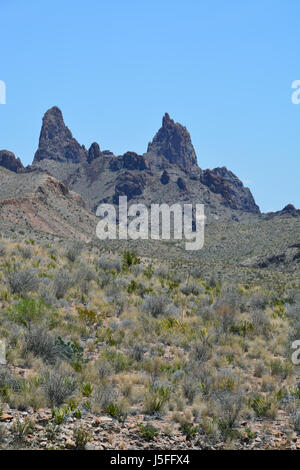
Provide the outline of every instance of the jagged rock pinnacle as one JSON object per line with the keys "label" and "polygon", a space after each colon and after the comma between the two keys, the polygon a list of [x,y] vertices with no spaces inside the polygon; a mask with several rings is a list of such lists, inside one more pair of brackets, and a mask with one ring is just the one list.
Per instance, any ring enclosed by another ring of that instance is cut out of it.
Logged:
{"label": "jagged rock pinnacle", "polygon": [[162,120],[162,126],[156,134],[152,141],[148,144],[147,157],[152,164],[161,168],[164,168],[166,163],[174,164],[186,170],[189,170],[193,167],[197,167],[197,159],[195,151],[191,141],[191,137],[188,131],[185,127],[171,119],[168,113],[165,113]]}
{"label": "jagged rock pinnacle", "polygon": [[87,151],[84,146],[81,146],[73,137],[71,132],[65,124],[61,110],[55,106],[48,110],[43,117],[43,122],[39,142],[39,146],[34,158],[34,163],[45,159],[49,159],[57,161],[71,161],[75,163],[86,160],[87,158]]}

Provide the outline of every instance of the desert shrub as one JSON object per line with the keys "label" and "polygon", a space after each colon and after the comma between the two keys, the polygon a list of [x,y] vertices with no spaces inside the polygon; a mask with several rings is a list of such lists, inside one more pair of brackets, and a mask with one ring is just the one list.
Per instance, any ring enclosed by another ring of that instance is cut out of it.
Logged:
{"label": "desert shrub", "polygon": [[60,425],[65,421],[66,417],[66,410],[63,408],[61,408],[53,407],[52,412],[52,419],[54,420],[54,424],[56,425]]}
{"label": "desert shrub", "polygon": [[140,274],[143,274],[145,269],[144,265],[140,263],[141,264],[137,264],[133,266],[132,266],[131,270],[132,274],[136,277]]}
{"label": "desert shrub", "polygon": [[97,261],[96,263],[98,267],[99,268],[105,270],[111,271],[116,270],[114,271],[120,272],[121,270],[121,260],[117,257],[111,258],[106,255],[102,255]]}
{"label": "desert shrub", "polygon": [[275,414],[274,413],[276,405],[275,400],[268,396],[265,396],[258,394],[253,397],[249,399],[249,405],[254,411],[257,417],[270,417]]}
{"label": "desert shrub", "polygon": [[78,266],[78,267],[75,274],[75,278],[76,282],[79,282],[83,280],[89,282],[95,279],[96,278],[96,274],[89,266],[84,263],[80,263]]}
{"label": "desert shrub", "polygon": [[39,291],[39,295],[46,305],[54,307],[57,305],[57,299],[53,292],[51,288],[49,288],[50,279],[46,278],[43,278],[43,282],[40,284]]}
{"label": "desert shrub", "polygon": [[28,246],[19,246],[18,249],[20,253],[21,256],[24,260],[29,259],[32,257],[32,251],[30,247]]}
{"label": "desert shrub", "polygon": [[122,300],[123,295],[117,283],[113,282],[112,282],[108,284],[105,289],[105,294],[108,301],[118,303]]}
{"label": "desert shrub", "polygon": [[101,354],[103,360],[109,362],[115,372],[118,373],[123,371],[128,370],[128,369],[130,365],[130,361],[129,357],[125,356],[124,354],[113,349],[108,349],[104,351],[103,350],[102,356]]}
{"label": "desert shrub", "polygon": [[217,372],[215,379],[215,386],[218,390],[223,391],[232,391],[237,388],[238,384],[238,379],[231,369],[222,369]]}
{"label": "desert shrub", "polygon": [[242,320],[233,324],[230,328],[230,331],[241,336],[245,337],[250,334],[254,331],[254,327],[253,323],[246,320]]}
{"label": "desert shrub", "polygon": [[46,427],[45,431],[45,435],[48,441],[53,442],[55,442],[58,436],[59,432],[59,427],[55,422],[53,423],[50,422]]}
{"label": "desert shrub", "polygon": [[293,371],[293,365],[286,361],[282,361],[281,359],[277,358],[273,360],[270,362],[271,375],[275,375],[280,376],[283,380],[287,378]]}
{"label": "desert shrub", "polygon": [[157,412],[161,412],[168,401],[170,397],[170,388],[163,385],[158,384],[156,385],[151,385],[145,397],[145,401],[144,405],[145,413],[150,414]]}
{"label": "desert shrub", "polygon": [[32,352],[36,356],[42,357],[46,362],[52,363],[56,360],[58,353],[58,349],[56,344],[55,339],[43,326],[39,325],[34,325],[26,331],[24,341],[25,341],[24,348],[24,352]]}
{"label": "desert shrub", "polygon": [[211,288],[213,288],[217,287],[218,283],[218,282],[215,276],[213,275],[212,275],[209,280],[208,282],[208,286]]}
{"label": "desert shrub", "polygon": [[146,440],[149,441],[153,440],[159,433],[158,429],[151,424],[149,423],[145,425],[143,423],[139,423],[138,425],[139,431],[139,435]]}
{"label": "desert shrub", "polygon": [[6,245],[2,242],[0,240],[0,257],[4,257],[6,254]]}
{"label": "desert shrub", "polygon": [[99,285],[102,289],[109,285],[113,280],[113,276],[111,273],[107,272],[102,272],[101,275],[102,276],[98,278],[98,283]]}
{"label": "desert shrub", "polygon": [[173,304],[169,304],[165,309],[165,310],[164,314],[168,317],[173,317],[178,318],[180,315],[180,311],[178,307],[177,307]]}
{"label": "desert shrub", "polygon": [[208,440],[213,443],[215,443],[218,441],[220,434],[218,426],[218,422],[216,418],[215,417],[211,418],[206,416],[203,416],[200,421],[199,432],[200,435],[205,435]]}
{"label": "desert shrub", "polygon": [[242,394],[239,390],[237,393],[231,393],[227,391],[216,394],[218,414],[218,424],[219,428],[224,436],[227,437],[231,432],[234,427],[239,416],[241,411],[242,405]]}
{"label": "desert shrub", "polygon": [[230,307],[230,309],[235,311],[238,310],[238,304],[240,303],[241,299],[241,293],[237,291],[238,290],[232,287],[233,286],[227,287],[229,286],[225,286],[221,289],[220,296],[215,305],[224,305],[224,304]]}
{"label": "desert shrub", "polygon": [[298,303],[295,305],[289,305],[287,308],[288,313],[291,319],[291,324],[289,334],[289,343],[291,343],[296,340],[299,340],[300,336],[300,304]]}
{"label": "desert shrub", "polygon": [[19,301],[19,303],[12,307],[7,311],[8,318],[12,321],[16,323],[24,326],[28,328],[30,327],[32,323],[39,322],[43,320],[47,314],[47,310],[46,306],[42,300],[36,300],[33,298],[26,298]]}
{"label": "desert shrub", "polygon": [[94,324],[97,320],[97,315],[95,311],[91,309],[85,308],[79,308],[78,306],[77,310],[80,320],[90,325]]}
{"label": "desert shrub", "polygon": [[204,395],[209,395],[211,392],[214,386],[214,378],[213,378],[211,369],[204,365],[200,366],[196,363],[197,364],[193,363],[189,365],[190,372],[194,374],[195,378],[198,380],[201,392]]}
{"label": "desert shrub", "polygon": [[13,294],[25,294],[25,293],[37,290],[39,284],[38,279],[36,272],[32,269],[26,269],[24,270],[11,272],[8,276],[8,280],[9,286]]}
{"label": "desert shrub", "polygon": [[191,294],[196,295],[198,295],[200,291],[199,286],[198,286],[194,284],[184,284],[180,289],[183,294],[187,295],[187,296]]}
{"label": "desert shrub", "polygon": [[103,360],[105,361],[101,361],[97,362],[97,367],[98,375],[101,380],[106,378],[113,374],[113,368],[111,364],[107,361]]}
{"label": "desert shrub", "polygon": [[57,299],[60,299],[64,297],[68,289],[72,286],[73,282],[73,279],[71,275],[66,271],[62,269],[56,272],[53,281],[53,287],[54,293]]}
{"label": "desert shrub", "polygon": [[87,397],[91,396],[93,391],[93,387],[91,383],[89,382],[84,382],[81,386],[82,395],[85,397]]}
{"label": "desert shrub", "polygon": [[199,363],[203,363],[209,360],[212,354],[211,347],[208,341],[206,340],[202,340],[204,341],[198,341],[194,342],[191,346],[190,356],[192,360],[197,362]]}
{"label": "desert shrub", "polygon": [[68,245],[65,251],[65,255],[68,260],[72,262],[74,262],[80,254],[82,249],[82,244],[78,242],[73,242]]}
{"label": "desert shrub", "polygon": [[192,404],[197,394],[199,393],[200,389],[199,383],[197,379],[192,375],[185,375],[182,384],[182,389],[184,397],[186,398],[189,404]]}
{"label": "desert shrub", "polygon": [[131,280],[127,287],[127,292],[131,294],[131,293],[135,292],[138,295],[142,297],[144,297],[145,293],[149,292],[149,290],[141,283],[134,280]]}
{"label": "desert shrub", "polygon": [[190,272],[191,276],[195,279],[201,279],[203,276],[203,269],[200,267],[195,267],[190,270]]}
{"label": "desert shrub", "polygon": [[92,435],[91,431],[87,429],[84,425],[80,425],[80,426],[74,428],[73,433],[73,437],[75,444],[76,449],[80,450],[85,448],[86,444],[92,439]]}
{"label": "desert shrub", "polygon": [[0,394],[4,399],[9,397],[8,396],[10,391],[17,392],[19,392],[21,389],[22,382],[19,378],[14,375],[9,371],[0,371]]}
{"label": "desert shrub", "polygon": [[199,431],[199,427],[194,425],[189,421],[185,419],[183,419],[180,424],[180,431],[185,435],[187,440],[189,440],[197,435],[198,431]]}
{"label": "desert shrub", "polygon": [[117,284],[120,289],[125,289],[129,286],[130,282],[128,277],[117,277],[115,280],[116,286]]}
{"label": "desert shrub", "polygon": [[20,420],[18,417],[13,423],[12,427],[12,431],[16,440],[21,440],[25,438],[26,436],[32,432],[34,428],[34,424],[33,421],[28,418],[23,419],[25,420]]}
{"label": "desert shrub", "polygon": [[138,343],[136,343],[131,349],[131,356],[134,360],[138,362],[142,361],[143,358],[146,351],[146,347],[145,346]]}
{"label": "desert shrub", "polygon": [[74,375],[66,375],[62,370],[56,369],[58,370],[50,370],[46,371],[43,375],[42,382],[45,394],[51,406],[59,406],[63,404],[66,400],[68,398],[73,395],[77,387],[76,379],[75,379]]}
{"label": "desert shrub", "polygon": [[134,253],[129,251],[125,251],[122,256],[122,268],[125,270],[135,265],[140,264],[140,258]]}
{"label": "desert shrub", "polygon": [[157,278],[167,279],[168,277],[168,269],[164,266],[160,266],[154,270],[154,276],[159,277]]}
{"label": "desert shrub", "polygon": [[165,313],[165,311],[167,304],[167,300],[165,296],[161,295],[157,295],[157,296],[151,294],[147,294],[149,295],[146,295],[144,301],[142,305],[142,310],[151,315],[155,317],[159,316],[161,314]]}
{"label": "desert shrub", "polygon": [[268,297],[266,294],[262,293],[256,293],[252,295],[249,302],[250,303],[250,307],[256,310],[264,310],[268,303]]}
{"label": "desert shrub", "polygon": [[80,263],[74,277],[75,277],[75,283],[76,283],[83,293],[87,295],[89,290],[90,282],[96,278],[96,274],[90,267],[83,263]]}
{"label": "desert shrub", "polygon": [[126,415],[126,413],[123,406],[122,407],[122,403],[112,402],[111,402],[105,407],[104,411],[112,417],[113,417],[119,420],[124,419]]}
{"label": "desert shrub", "polygon": [[117,397],[117,393],[115,384],[102,381],[96,388],[93,395],[93,400],[96,407],[103,411],[107,408],[109,404],[113,403],[116,399]]}
{"label": "desert shrub", "polygon": [[263,311],[261,310],[255,310],[251,315],[251,324],[252,322],[254,328],[254,332],[259,335],[261,334],[265,336],[268,336],[271,328],[271,324],[269,316]]}
{"label": "desert shrub", "polygon": [[261,362],[259,362],[255,364],[254,373],[254,377],[262,378],[265,372],[265,367],[263,363]]}
{"label": "desert shrub", "polygon": [[299,406],[297,407],[295,407],[292,412],[292,422],[295,432],[300,433],[300,411]]}
{"label": "desert shrub", "polygon": [[220,302],[214,307],[221,331],[225,333],[229,331],[230,329],[234,324],[235,319],[236,315],[236,311],[230,306],[226,303]]}

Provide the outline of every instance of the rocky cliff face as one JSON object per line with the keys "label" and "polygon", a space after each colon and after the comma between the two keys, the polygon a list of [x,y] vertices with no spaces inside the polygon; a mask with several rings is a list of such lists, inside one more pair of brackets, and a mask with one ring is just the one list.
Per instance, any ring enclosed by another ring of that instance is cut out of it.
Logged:
{"label": "rocky cliff face", "polygon": [[16,172],[23,169],[24,168],[22,163],[21,162],[20,158],[16,158],[16,156],[12,152],[5,150],[1,150],[0,153],[0,166],[1,166],[11,171]]}
{"label": "rocky cliff face", "polygon": [[164,168],[167,163],[175,164],[184,169],[189,171],[193,166],[197,167],[197,159],[195,151],[191,141],[190,135],[186,128],[180,124],[173,121],[170,117],[168,113],[166,113],[163,118],[162,122],[162,126],[156,134],[152,141],[148,144],[147,157],[151,163],[159,168]]}
{"label": "rocky cliff face", "polygon": [[71,132],[65,124],[63,118],[61,110],[57,107],[53,107],[46,112],[43,118],[43,122],[39,142],[39,146],[34,157],[34,163],[39,162],[45,159],[51,159],[59,162],[70,161],[74,163],[82,162],[87,160],[88,153],[84,146],[81,146],[73,137]]}
{"label": "rocky cliff face", "polygon": [[214,193],[222,195],[224,199],[228,204],[230,206],[235,209],[242,208],[246,211],[256,213],[260,212],[259,208],[256,204],[254,199],[249,189],[243,186],[243,183],[232,172],[228,171],[226,167],[219,168],[216,168],[212,170],[206,169],[208,170],[203,171],[200,177],[200,181],[208,187]]}

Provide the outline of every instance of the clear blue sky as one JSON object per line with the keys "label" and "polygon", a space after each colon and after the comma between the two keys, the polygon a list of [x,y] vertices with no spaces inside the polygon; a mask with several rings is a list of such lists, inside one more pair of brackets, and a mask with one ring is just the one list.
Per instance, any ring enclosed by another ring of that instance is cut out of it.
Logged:
{"label": "clear blue sky", "polygon": [[87,147],[94,141],[98,141],[102,150],[111,149],[116,155],[132,150],[142,154],[160,125],[163,113],[167,111],[173,119],[185,125],[190,131],[200,167],[209,168],[225,165],[240,177],[252,191],[257,202],[263,211],[276,210],[291,202],[300,208],[300,106],[291,103],[291,82],[300,78],[300,0],[111,0],[107,1],[85,0],[0,0],[1,40],[0,80],[5,80],[7,88],[7,105],[0,105],[0,149],[6,148],[16,153],[26,165],[31,163],[38,141],[42,116],[49,107],[56,105],[62,109],[66,123],[76,139]]}

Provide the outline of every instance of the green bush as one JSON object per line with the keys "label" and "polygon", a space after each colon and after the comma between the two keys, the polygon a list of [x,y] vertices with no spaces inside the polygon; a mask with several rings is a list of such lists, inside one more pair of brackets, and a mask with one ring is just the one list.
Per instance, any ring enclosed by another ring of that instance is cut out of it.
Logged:
{"label": "green bush", "polygon": [[139,432],[140,436],[148,441],[150,441],[154,439],[159,433],[158,429],[151,424],[147,424],[145,425],[141,423],[138,424]]}
{"label": "green bush", "polygon": [[92,438],[92,434],[90,430],[86,429],[86,427],[82,425],[79,425],[81,426],[75,428],[73,432],[73,436],[75,443],[76,448],[79,449],[84,449],[86,445]]}
{"label": "green bush", "polygon": [[36,300],[33,298],[26,298],[21,300],[18,304],[11,308],[7,311],[9,319],[14,322],[29,328],[32,323],[36,322],[41,321],[45,318],[47,311],[46,305],[42,299]]}

